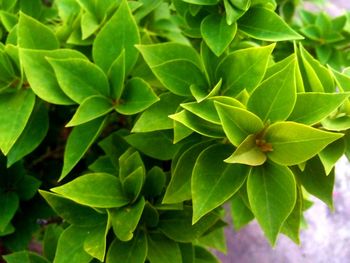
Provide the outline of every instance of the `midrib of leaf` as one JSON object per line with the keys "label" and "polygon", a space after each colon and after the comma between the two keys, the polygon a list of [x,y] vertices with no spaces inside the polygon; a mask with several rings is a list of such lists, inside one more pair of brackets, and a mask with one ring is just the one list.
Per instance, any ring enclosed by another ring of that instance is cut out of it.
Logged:
{"label": "midrib of leaf", "polygon": [[276,141],[270,142],[274,145],[286,145],[298,143],[309,143],[314,142],[327,140],[332,139],[336,139],[335,137],[327,136],[329,137],[317,138],[311,139],[313,138],[308,139],[292,140],[284,142],[280,142]]}

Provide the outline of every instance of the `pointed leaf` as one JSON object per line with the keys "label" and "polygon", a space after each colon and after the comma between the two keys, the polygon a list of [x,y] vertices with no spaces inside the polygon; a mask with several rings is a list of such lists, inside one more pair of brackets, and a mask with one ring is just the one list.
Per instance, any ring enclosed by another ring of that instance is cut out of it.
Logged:
{"label": "pointed leaf", "polygon": [[113,209],[109,210],[110,220],[113,227],[113,230],[118,239],[125,242],[132,240],[134,236],[134,232],[141,218],[142,213],[145,205],[145,201],[143,197],[140,200],[132,205],[123,207],[118,209]]}
{"label": "pointed leaf", "polygon": [[243,17],[238,20],[238,28],[249,36],[256,39],[268,41],[273,41],[296,40],[303,39],[303,37],[296,32],[273,11],[266,9],[262,7],[252,7],[245,13]]}
{"label": "pointed leaf", "polygon": [[346,145],[345,144],[345,140],[341,138],[341,139],[338,140],[330,144],[324,149],[319,153],[319,157],[324,167],[326,175],[329,175],[338,160],[342,157],[345,152]]}
{"label": "pointed leaf", "polygon": [[133,78],[127,82],[125,89],[121,98],[115,107],[116,111],[124,115],[132,115],[143,111],[159,100],[158,96],[154,92],[151,86],[141,78]]}
{"label": "pointed leaf", "polygon": [[117,261],[125,263],[144,263],[146,259],[147,253],[147,240],[145,235],[142,231],[130,241],[126,242],[119,241],[117,238],[113,241],[109,248],[106,260],[107,263],[113,263]]}
{"label": "pointed leaf", "polygon": [[98,225],[90,229],[88,234],[84,241],[84,245],[83,246],[85,251],[90,255],[102,262],[103,262],[105,257],[106,251],[107,242],[106,240],[109,228],[109,222],[106,220],[107,221],[102,224]]}
{"label": "pointed leaf", "polygon": [[113,104],[111,100],[106,97],[99,95],[94,95],[83,100],[81,104],[72,118],[66,125],[66,127],[75,126],[91,121],[97,118],[105,115],[113,109]]}
{"label": "pointed leaf", "polygon": [[19,200],[18,195],[14,192],[2,192],[1,190],[0,195],[0,215],[1,213],[0,220],[0,232],[3,232],[11,221],[17,210],[19,206]]}
{"label": "pointed leaf", "polygon": [[38,191],[46,201],[52,208],[57,214],[70,224],[83,227],[94,226],[102,223],[107,220],[106,214],[101,214],[97,212],[93,209],[89,207],[78,204],[68,199],[56,194],[41,190]]}
{"label": "pointed leaf", "polygon": [[164,235],[160,234],[153,234],[148,236],[148,252],[147,257],[151,263],[162,263],[166,262],[171,263],[177,263],[181,262],[181,254],[178,243],[172,240],[165,237]]}
{"label": "pointed leaf", "polygon": [[122,182],[125,195],[133,202],[138,198],[141,192],[145,179],[145,169],[142,165],[142,167],[139,167],[128,175]]}
{"label": "pointed leaf", "polygon": [[244,49],[232,52],[223,59],[218,66],[215,74],[217,79],[223,78],[223,84],[221,90],[221,94],[228,96],[237,96],[242,90],[247,89],[248,92],[252,91],[261,81],[264,75],[272,52],[276,44],[272,44],[264,47],[257,47]]}
{"label": "pointed leaf", "polygon": [[197,263],[219,263],[220,261],[210,252],[205,248],[200,246],[195,246],[195,257],[194,262]]}
{"label": "pointed leaf", "polygon": [[59,59],[66,58],[77,58],[86,59],[82,53],[69,49],[47,50],[42,50],[20,49],[20,57],[23,68],[31,88],[36,95],[42,99],[46,101],[54,104],[65,105],[69,105],[74,103],[61,89],[58,84],[54,71],[48,62],[46,58],[55,58]]}
{"label": "pointed leaf", "polygon": [[263,82],[254,90],[249,99],[247,107],[249,110],[256,114],[265,122],[269,120],[273,122],[284,120],[288,118],[292,111],[294,107],[296,101],[296,97],[295,70],[295,60],[289,64],[284,69],[273,75],[268,79]]}
{"label": "pointed leaf", "polygon": [[249,202],[253,213],[257,219],[271,245],[275,245],[276,240],[283,223],[292,211],[295,205],[296,199],[296,184],[293,173],[286,167],[271,163],[267,163],[263,166],[253,168],[248,177],[247,185]]}
{"label": "pointed leaf", "polygon": [[71,99],[80,104],[87,98],[94,95],[100,95],[109,96],[109,86],[107,78],[103,71],[94,64],[84,59],[48,59],[55,72],[58,82],[60,86],[67,96],[69,96]]}
{"label": "pointed leaf", "polygon": [[215,102],[215,106],[219,116],[225,133],[227,137],[233,145],[237,146],[241,144],[246,137],[251,134],[255,134],[261,131],[265,127],[261,119],[253,113],[247,110],[238,107],[234,107],[227,105],[221,103]]}
{"label": "pointed leaf", "polygon": [[350,95],[350,93],[333,93],[335,94],[328,93],[324,93],[309,92],[305,93],[298,93],[296,103],[294,108],[291,114],[288,119],[293,121],[310,125],[313,125],[323,120],[343,104],[343,103]]}
{"label": "pointed leaf", "polygon": [[244,164],[252,166],[258,166],[264,164],[267,159],[267,157],[265,153],[259,147],[258,148],[256,135],[252,134],[247,137],[237,148],[231,156],[224,160],[225,162],[229,163],[233,163]]}
{"label": "pointed leaf", "polygon": [[281,165],[295,165],[303,162],[311,158],[324,149],[329,144],[344,136],[340,134],[323,131],[318,129],[294,122],[279,122],[271,125],[266,131],[266,141],[272,145],[272,151],[267,153],[269,159]]}
{"label": "pointed leaf", "polygon": [[126,0],[122,0],[118,9],[109,21],[108,21],[97,35],[93,44],[92,54],[95,62],[99,66],[106,72],[107,72],[115,59],[125,50],[125,72],[130,72],[130,71],[136,62],[138,56],[138,52],[135,45],[140,43],[140,37],[137,25]]}
{"label": "pointed leaf", "polygon": [[7,155],[18,139],[25,128],[27,123],[34,108],[35,100],[35,95],[32,91],[28,89],[29,90],[21,90],[17,92],[7,93],[0,95],[0,148],[3,154]]}
{"label": "pointed leaf", "polygon": [[100,134],[105,124],[105,118],[101,117],[101,118],[96,119],[84,124],[74,127],[68,138],[65,148],[64,155],[64,162],[62,171],[59,180],[62,180],[75,166],[84,155]]}
{"label": "pointed leaf", "polygon": [[62,195],[67,198],[72,200],[80,204],[94,207],[105,208],[121,207],[128,203],[128,199],[125,197],[120,180],[115,176],[109,174],[101,173],[94,173],[92,174],[86,174],[79,177],[61,186],[55,187],[50,190],[54,192]]}
{"label": "pointed leaf", "polygon": [[236,34],[237,28],[237,24],[233,23],[230,25],[227,24],[225,16],[220,16],[216,14],[211,14],[204,18],[202,21],[200,28],[203,39],[207,44],[212,51],[218,56],[222,54],[231,42]]}
{"label": "pointed leaf", "polygon": [[57,49],[59,48],[59,43],[57,38],[52,30],[35,19],[21,12],[20,11],[18,26],[17,25],[18,43],[19,47],[23,48],[34,49],[42,49],[46,50]]}
{"label": "pointed leaf", "polygon": [[239,231],[239,230],[250,222],[255,218],[251,211],[239,195],[240,194],[236,194],[232,197],[231,202],[231,215],[233,222],[233,227],[235,231]]}
{"label": "pointed leaf", "polygon": [[19,252],[15,252],[10,254],[3,257],[6,261],[8,263],[49,263],[49,261],[45,258],[33,252],[25,251],[21,251]]}
{"label": "pointed leaf", "polygon": [[91,261],[92,257],[84,250],[83,246],[85,238],[89,235],[89,228],[85,228],[74,226],[70,226],[64,230],[64,231],[61,235],[58,242],[54,263],[78,262],[81,263],[88,263]]}
{"label": "pointed leaf", "polygon": [[249,167],[237,164],[229,164],[222,162],[233,149],[227,145],[214,145],[209,147],[200,154],[197,160],[193,170],[191,183],[193,206],[193,223],[196,223],[200,218],[226,201],[241,187],[245,180],[249,171]]}
{"label": "pointed leaf", "polygon": [[112,99],[116,100],[120,99],[124,89],[125,71],[125,52],[124,49],[121,53],[115,60],[112,64],[108,72],[108,76],[110,80],[111,86],[111,95]]}

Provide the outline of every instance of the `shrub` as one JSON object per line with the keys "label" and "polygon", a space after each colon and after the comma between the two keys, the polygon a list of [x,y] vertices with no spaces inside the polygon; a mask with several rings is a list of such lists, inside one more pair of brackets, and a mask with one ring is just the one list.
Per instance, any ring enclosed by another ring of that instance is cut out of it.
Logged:
{"label": "shrub", "polygon": [[47,1],[1,0],[0,91],[0,209],[1,252],[8,263],[27,262],[83,263],[88,262],[175,262],[218,262],[208,248],[225,251],[224,216],[230,210],[221,208],[224,203],[230,203],[234,228],[238,230],[254,219],[258,221],[268,241],[274,245],[280,232],[299,244],[299,234],[303,213],[311,204],[307,198],[311,194],[333,207],[334,164],[344,153],[349,155],[348,137],[350,105],[350,70],[345,68],[348,63],[347,49],[342,45],[350,39],[348,16],[332,18],[323,13],[318,15],[299,9],[298,1],[223,0],[65,0]]}

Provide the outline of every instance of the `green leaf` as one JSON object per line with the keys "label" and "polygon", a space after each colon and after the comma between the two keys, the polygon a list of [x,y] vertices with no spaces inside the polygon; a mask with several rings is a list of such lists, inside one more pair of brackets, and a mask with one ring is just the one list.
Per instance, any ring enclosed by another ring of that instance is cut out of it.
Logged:
{"label": "green leaf", "polygon": [[231,199],[231,215],[233,222],[233,227],[235,231],[239,231],[239,230],[250,222],[255,218],[251,211],[247,206],[240,196],[239,194],[235,194]]}
{"label": "green leaf", "polygon": [[49,261],[43,257],[33,252],[25,251],[22,251],[18,252],[12,253],[3,257],[6,261],[8,263],[49,263]]}
{"label": "green leaf", "polygon": [[225,134],[232,144],[236,146],[240,145],[243,141],[248,135],[257,133],[264,129],[264,125],[261,119],[253,113],[247,110],[238,107],[234,107],[227,105],[221,103],[215,102],[215,106],[221,121]]}
{"label": "green leaf", "polygon": [[225,229],[225,227],[218,228],[203,236],[198,239],[197,240],[197,244],[205,247],[209,247],[214,249],[225,254],[227,253],[227,247],[226,240]]}
{"label": "green leaf", "polygon": [[[225,162],[230,163],[244,164],[252,166],[258,166],[263,164],[267,160],[267,156],[259,146],[257,142],[258,142],[257,136],[253,134],[251,134],[240,144],[231,156],[224,160]],[[265,146],[269,147],[269,144]],[[266,149],[269,150],[269,148]]]}
{"label": "green leaf", "polygon": [[185,110],[184,110],[174,114],[170,115],[169,117],[174,120],[181,123],[182,124],[192,130],[202,135],[213,138],[220,138],[225,137],[225,135],[223,131],[221,126],[219,125],[208,122]]}
{"label": "green leaf", "polygon": [[[125,137],[125,139],[129,144],[143,153],[153,158],[161,160],[170,160],[174,155],[180,146],[173,144],[172,139],[172,133],[167,131],[154,131],[156,132],[140,133],[132,134]],[[157,147],[153,146],[157,145]]]}
{"label": "green leaf", "polygon": [[0,195],[0,215],[1,213],[0,220],[0,232],[3,232],[11,221],[17,210],[19,206],[19,200],[18,195],[14,192],[2,192],[1,190]]}
{"label": "green leaf", "polygon": [[63,231],[63,230],[62,226],[58,225],[54,224],[56,225],[50,225],[46,228],[43,240],[43,256],[45,256],[50,262],[54,261],[58,240]]}
{"label": "green leaf", "polygon": [[306,93],[298,93],[296,103],[292,112],[288,118],[289,120],[309,125],[313,125],[323,120],[343,104],[346,99],[350,96],[350,93],[333,93],[335,94],[328,93],[324,93],[308,92]]}
{"label": "green leaf", "polygon": [[164,188],[166,184],[167,176],[161,168],[157,166],[154,166],[148,171],[142,192],[143,195],[147,197],[156,197],[162,194]]}
{"label": "green leaf", "polygon": [[123,207],[122,208],[114,209],[109,210],[109,214],[111,223],[113,227],[113,230],[118,239],[124,242],[132,240],[134,236],[134,232],[141,218],[142,213],[145,205],[145,201],[144,198],[139,198],[141,199],[132,205]]}
{"label": "green leaf", "polygon": [[124,89],[125,73],[125,53],[124,48],[123,50],[119,56],[115,59],[110,68],[108,72],[108,76],[110,80],[111,94],[112,99],[116,100],[120,99]]}
{"label": "green leaf", "polygon": [[300,188],[297,188],[297,197],[295,205],[292,212],[291,213],[283,224],[282,229],[281,227],[281,232],[288,236],[291,240],[297,244],[300,244],[300,239],[299,235],[301,222],[302,218],[303,198]]}
{"label": "green leaf", "polygon": [[7,156],[7,166],[9,167],[30,153],[36,148],[38,147],[45,137],[47,133],[49,124],[48,111],[45,104],[43,102],[39,102],[34,109],[27,123],[25,128],[9,152]]}
{"label": "green leaf", "polygon": [[17,92],[8,93],[0,95],[0,148],[4,155],[7,155],[16,142],[19,138],[25,127],[29,119],[34,107],[35,101],[35,95],[31,90],[27,89],[28,90],[21,90]]}
{"label": "green leaf", "polygon": [[100,26],[98,21],[95,16],[88,12],[84,13],[83,13],[81,17],[81,26],[82,40],[84,40],[90,37],[91,36],[98,30],[99,26]]}
{"label": "green leaf", "polygon": [[220,261],[210,252],[206,249],[202,247],[198,246],[195,246],[195,258],[194,263],[219,263]]}
{"label": "green leaf", "polygon": [[118,9],[109,21],[108,21],[97,35],[94,41],[92,52],[94,60],[98,66],[100,66],[106,73],[116,58],[125,50],[125,72],[128,73],[135,64],[138,57],[138,52],[135,45],[140,43],[140,37],[137,25],[126,0],[122,0]]}
{"label": "green leaf", "polygon": [[345,141],[344,139],[340,139],[330,144],[324,149],[319,153],[319,157],[324,167],[326,175],[329,175],[338,160],[342,157],[345,152],[346,144],[345,146]]}
{"label": "green leaf", "polygon": [[332,209],[333,209],[333,191],[335,179],[335,175],[334,170],[327,176],[323,168],[323,166],[319,158],[315,157],[306,163],[306,166],[303,172],[298,171],[296,174],[302,185],[306,190],[306,191],[320,199]]}
{"label": "green leaf", "polygon": [[113,108],[113,104],[111,100],[104,96],[98,95],[94,95],[83,100],[81,104],[72,118],[66,125],[66,127],[75,126],[91,121],[97,118],[105,115],[110,112]]}
{"label": "green leaf", "polygon": [[227,24],[225,16],[221,16],[216,14],[211,14],[204,18],[202,21],[200,28],[203,39],[211,50],[218,56],[222,54],[231,42],[236,34],[237,28],[237,24],[233,23],[230,25]]}
{"label": "green leaf", "polygon": [[271,10],[256,6],[249,9],[238,21],[238,28],[249,36],[256,39],[268,41],[275,41],[296,40],[303,39],[303,37],[293,30],[287,23],[283,21],[281,17]]}
{"label": "green leaf", "polygon": [[90,255],[102,262],[104,261],[105,256],[106,252],[107,242],[106,240],[109,228],[109,221],[108,223],[107,221],[102,224],[95,226],[89,230],[89,233],[86,238],[85,238],[83,247],[86,252]]}
{"label": "green leaf", "polygon": [[159,225],[159,229],[168,237],[173,240],[177,242],[189,243],[196,239],[200,237],[210,229],[219,219],[219,214],[211,213],[204,217],[195,224],[192,224],[192,210],[189,206],[184,208],[186,209],[178,211],[166,211],[161,215]]}
{"label": "green leaf", "polygon": [[249,172],[249,167],[237,164],[228,164],[223,161],[232,150],[231,146],[225,145],[213,145],[204,150],[199,156],[193,170],[191,184],[193,208],[193,223],[196,223],[200,218],[226,201],[242,186]]}
{"label": "green leaf", "polygon": [[191,182],[192,172],[199,154],[210,145],[212,144],[212,141],[208,141],[192,145],[186,150],[182,154],[176,164],[174,171],[172,172],[171,179],[165,193],[162,203],[168,204],[171,203],[177,203],[192,199],[191,198]]}
{"label": "green leaf", "polygon": [[158,96],[154,92],[151,86],[146,82],[143,79],[135,77],[130,80],[126,84],[125,89],[121,98],[117,103],[115,107],[116,111],[124,115],[132,115],[143,111],[159,100]]}
{"label": "green leaf", "polygon": [[131,148],[130,148],[122,154],[119,158],[119,177],[122,181],[123,182],[127,177],[128,176],[139,168],[142,168],[143,174],[145,173],[145,170],[143,162],[139,152],[135,151],[135,149]]}
{"label": "green leaf", "polygon": [[104,127],[105,123],[105,118],[101,117],[101,118],[96,119],[84,124],[74,127],[69,136],[65,147],[64,156],[64,162],[62,171],[59,180],[62,180],[75,166],[84,155],[97,138],[102,131]]}
{"label": "green leaf", "polygon": [[325,129],[332,131],[344,131],[349,129],[350,127],[350,116],[346,115],[345,116],[341,116],[334,118],[326,118],[322,120],[322,127]]}
{"label": "green leaf", "polygon": [[248,177],[247,186],[249,202],[253,213],[257,219],[271,245],[275,245],[276,240],[283,223],[292,211],[295,205],[296,199],[296,184],[293,173],[286,167],[271,163],[267,163],[263,166],[253,168]]}
{"label": "green leaf", "polygon": [[344,136],[340,134],[323,131],[318,129],[294,122],[279,122],[273,124],[267,128],[265,137],[266,141],[272,145],[272,151],[267,153],[269,159],[281,165],[295,165],[303,162],[311,158],[324,149],[329,144]]}
{"label": "green leaf", "polygon": [[74,226],[69,226],[61,235],[58,242],[56,253],[54,261],[56,263],[76,262],[83,263],[88,263],[91,261],[92,257],[83,249],[84,241],[88,235],[90,230],[89,228],[85,228]]}
{"label": "green leaf", "polygon": [[141,192],[145,179],[145,168],[142,166],[131,172],[122,182],[124,192],[127,197],[133,202],[138,198]]}
{"label": "green leaf", "polygon": [[183,0],[183,1],[191,4],[200,5],[215,5],[220,1],[218,0]]}
{"label": "green leaf", "polygon": [[107,220],[106,214],[101,214],[97,212],[93,209],[89,207],[81,205],[68,199],[56,194],[41,190],[38,191],[46,201],[59,216],[69,223],[81,227],[86,227],[98,225]]}
{"label": "green leaf", "polygon": [[216,79],[223,78],[223,84],[221,90],[221,94],[228,96],[235,96],[245,89],[249,92],[253,90],[260,83],[264,76],[272,52],[276,44],[272,44],[267,46],[261,47],[248,48],[232,52],[221,61],[216,70]]}
{"label": "green leaf", "polygon": [[21,63],[24,69],[25,74],[27,78],[31,88],[36,95],[45,101],[55,104],[64,105],[69,105],[74,103],[61,89],[59,86],[54,72],[47,60],[47,58],[55,58],[59,59],[66,58],[79,58],[83,59],[85,58],[83,54],[74,50],[69,49],[49,50],[42,50],[20,49],[20,55]]}
{"label": "green leaf", "polygon": [[113,241],[109,248],[106,260],[107,263],[113,263],[117,261],[125,263],[144,263],[146,259],[148,247],[146,238],[145,233],[141,232],[130,241],[128,242],[123,242],[116,239]]}
{"label": "green leaf", "polygon": [[21,177],[20,181],[17,181],[16,187],[16,191],[18,196],[20,199],[21,200],[27,201],[33,198],[37,192],[38,189],[42,182],[34,177],[30,175],[25,175],[25,174]]}
{"label": "green leaf", "polygon": [[160,95],[159,100],[144,111],[137,120],[133,127],[132,132],[148,132],[160,130],[173,129],[173,120],[167,116],[175,113],[179,105],[183,101],[183,97],[180,97],[169,92],[167,92]]}
{"label": "green leaf", "polygon": [[83,175],[61,186],[55,187],[50,190],[54,192],[60,194],[64,197],[72,200],[80,204],[94,207],[105,208],[121,207],[128,203],[128,199],[124,195],[121,183],[119,179],[115,176],[109,174],[101,173],[92,173]]}
{"label": "green leaf", "polygon": [[259,116],[264,122],[269,121],[274,122],[278,121],[282,121],[288,118],[292,111],[294,107],[296,101],[296,97],[295,68],[295,59],[282,70],[272,76],[263,82],[254,90],[249,99],[247,107],[248,109]]}
{"label": "green leaf", "polygon": [[20,11],[18,26],[17,25],[18,43],[19,47],[23,48],[34,49],[40,49],[47,50],[58,49],[60,45],[53,31],[35,19],[21,12]]}
{"label": "green leaf", "polygon": [[107,78],[103,71],[98,67],[94,64],[84,59],[73,58],[61,59],[53,59],[49,58],[48,60],[50,64],[53,68],[55,72],[58,82],[60,86],[67,96],[71,98],[74,101],[80,104],[86,99],[91,96],[96,95],[109,96],[109,86]]}
{"label": "green leaf", "polygon": [[147,236],[148,242],[148,252],[147,257],[151,263],[162,263],[166,262],[171,263],[178,263],[182,261],[181,258],[181,254],[179,246],[176,242],[172,240],[165,237],[164,235],[160,234],[153,234]]}

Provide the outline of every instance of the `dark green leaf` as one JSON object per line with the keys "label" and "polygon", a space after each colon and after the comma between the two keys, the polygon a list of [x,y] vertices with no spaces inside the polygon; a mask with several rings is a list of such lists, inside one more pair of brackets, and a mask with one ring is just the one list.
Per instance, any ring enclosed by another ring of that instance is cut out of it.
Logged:
{"label": "dark green leaf", "polygon": [[20,251],[22,252],[17,252],[4,256],[4,260],[5,259],[7,263],[49,263],[49,261],[43,257],[33,252],[25,251]]}
{"label": "dark green leaf", "polygon": [[255,218],[251,211],[247,206],[240,196],[239,194],[235,194],[231,199],[231,215],[233,222],[233,226],[236,231],[240,230],[243,227],[253,220]]}
{"label": "dark green leaf", "polygon": [[17,210],[19,206],[19,200],[18,195],[14,192],[2,192],[1,190],[0,195],[0,232],[3,232],[11,221]]}
{"label": "dark green leaf", "polygon": [[152,263],[162,263],[166,262],[171,263],[177,263],[181,262],[181,254],[178,243],[168,238],[161,234],[153,234],[148,236],[148,252],[147,257],[150,261]]}

